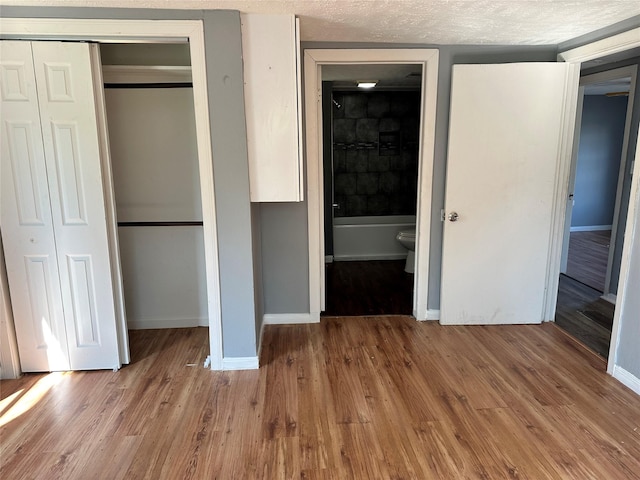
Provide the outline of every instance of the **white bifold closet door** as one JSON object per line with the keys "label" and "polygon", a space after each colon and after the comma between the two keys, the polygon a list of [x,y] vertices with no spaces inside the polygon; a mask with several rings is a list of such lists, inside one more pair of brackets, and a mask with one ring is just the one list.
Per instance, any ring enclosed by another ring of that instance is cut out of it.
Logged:
{"label": "white bifold closet door", "polygon": [[114,369],[120,366],[105,210],[92,64],[92,56],[98,54],[97,46],[83,43],[1,41],[0,46],[1,116],[2,123],[1,202],[0,217],[10,291],[22,371]]}

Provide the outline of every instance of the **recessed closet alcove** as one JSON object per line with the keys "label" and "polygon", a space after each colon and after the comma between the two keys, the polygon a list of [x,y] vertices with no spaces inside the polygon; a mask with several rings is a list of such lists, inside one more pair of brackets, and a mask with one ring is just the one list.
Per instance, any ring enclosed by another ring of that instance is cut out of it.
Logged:
{"label": "recessed closet alcove", "polygon": [[189,44],[102,44],[101,49],[109,140],[117,216],[119,244],[128,327],[134,329],[208,326],[207,300],[201,203],[193,94],[191,80]]}

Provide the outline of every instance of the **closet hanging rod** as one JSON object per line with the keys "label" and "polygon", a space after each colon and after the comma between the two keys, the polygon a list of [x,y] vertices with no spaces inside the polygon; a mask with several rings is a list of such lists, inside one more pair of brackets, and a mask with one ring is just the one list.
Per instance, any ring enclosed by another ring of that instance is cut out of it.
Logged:
{"label": "closet hanging rod", "polygon": [[110,89],[148,89],[167,88],[165,89],[174,88],[193,88],[193,84],[189,82],[177,82],[175,83],[105,83],[103,88]]}
{"label": "closet hanging rod", "polygon": [[143,222],[118,222],[118,227],[161,227],[188,226],[203,226],[203,221],[178,221],[174,222],[158,221],[145,221]]}

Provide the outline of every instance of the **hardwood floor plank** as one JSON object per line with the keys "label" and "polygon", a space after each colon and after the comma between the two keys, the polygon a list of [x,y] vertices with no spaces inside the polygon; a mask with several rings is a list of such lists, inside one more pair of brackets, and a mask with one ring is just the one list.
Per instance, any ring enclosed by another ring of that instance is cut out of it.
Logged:
{"label": "hardwood floor plank", "polygon": [[[329,394],[330,387],[320,363],[312,360],[322,355],[322,346],[319,336],[310,336],[310,326],[303,329],[307,341],[304,350],[310,353],[299,358],[297,383],[298,395],[300,463],[302,471],[306,472],[307,478],[322,478],[330,465],[335,465],[339,456],[336,435],[331,426],[335,424],[335,411],[332,398]],[[311,403],[308,399],[315,399]],[[337,446],[331,449],[331,445]]]}
{"label": "hardwood floor plank", "polygon": [[361,349],[357,347],[347,347],[336,351],[331,351],[325,348],[324,355],[324,369],[328,376],[328,386],[333,398],[333,404],[335,411],[335,419],[338,424],[367,423],[371,420],[364,391],[359,379],[359,371],[363,365],[363,359]]}
{"label": "hardwood floor plank", "polygon": [[604,358],[608,356],[614,312],[614,305],[600,298],[602,293],[565,275],[561,275],[559,281],[558,299],[555,320],[556,324],[581,342]]}
{"label": "hardwood floor plank", "polygon": [[601,292],[605,291],[604,290],[611,234],[611,230],[605,230],[601,231],[570,232],[567,268],[567,275]]}
{"label": "hardwood floor plank", "polygon": [[466,442],[447,421],[432,421],[413,428],[418,440],[416,447],[428,465],[424,478],[447,478],[453,471],[459,479],[469,479],[490,478],[487,470],[483,463]]}
{"label": "hardwood floor plank", "polygon": [[377,479],[392,478],[383,459],[383,455],[378,442],[371,442],[371,438],[376,438],[374,429],[372,425],[368,423],[342,423],[337,426],[340,435],[341,441],[340,445],[341,461],[340,465],[343,478],[360,478]]}
{"label": "hardwood floor plank", "polygon": [[548,455],[548,450],[540,444],[535,442],[532,434],[519,420],[511,408],[496,408],[478,410],[480,423],[485,425],[486,438],[494,450],[499,451],[504,458],[501,475],[508,478],[560,478],[559,471],[554,468],[554,459]]}
{"label": "hardwood floor plank", "polygon": [[351,479],[355,478],[406,479],[640,479],[640,398],[605,372],[605,361],[552,325],[444,327],[434,322],[417,322],[408,316],[324,318],[320,324],[265,327],[260,371],[212,372],[201,367],[208,350],[207,329],[131,332],[132,345],[140,346],[132,364],[117,372],[78,372],[65,374],[27,375],[17,380],[0,382],[0,395],[5,401],[0,416],[0,478],[121,479]]}

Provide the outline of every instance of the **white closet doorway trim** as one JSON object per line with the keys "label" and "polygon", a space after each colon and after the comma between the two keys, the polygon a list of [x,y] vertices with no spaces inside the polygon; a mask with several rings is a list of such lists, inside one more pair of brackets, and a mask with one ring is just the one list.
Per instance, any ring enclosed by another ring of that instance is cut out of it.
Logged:
{"label": "white closet doorway trim", "polygon": [[414,282],[413,313],[417,320],[437,320],[433,312],[429,312],[427,304],[432,213],[432,187],[434,158],[438,65],[439,50],[435,49],[307,49],[304,54],[306,146],[307,159],[308,225],[309,251],[309,283],[310,315],[315,321],[319,321],[320,312],[325,308],[324,247],[322,149],[322,75],[321,70],[323,65],[392,64],[418,64],[422,66],[422,95],[420,129],[418,186],[418,200],[416,222],[417,239],[416,246],[416,264]]}
{"label": "white closet doorway trim", "polygon": [[[219,279],[218,247],[213,176],[213,170],[208,101],[203,23],[199,20],[159,21],[154,20],[66,19],[3,18],[0,24],[0,36],[5,39],[26,40],[58,40],[91,41],[102,43],[166,43],[180,41],[188,42],[191,56],[198,156],[202,205],[209,325],[211,366],[212,370],[222,370],[222,327]],[[125,331],[119,338],[121,352],[128,349],[126,337],[126,325],[119,325]],[[116,225],[107,225],[110,230],[116,229]],[[108,209],[114,209],[116,205],[108,205]]]}

